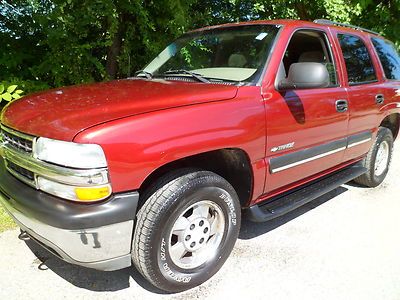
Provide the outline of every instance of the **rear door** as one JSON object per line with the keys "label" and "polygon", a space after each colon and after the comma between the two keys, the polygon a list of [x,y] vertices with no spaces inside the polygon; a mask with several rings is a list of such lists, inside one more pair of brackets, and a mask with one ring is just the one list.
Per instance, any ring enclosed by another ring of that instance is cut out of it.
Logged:
{"label": "rear door", "polygon": [[277,193],[283,188],[308,177],[324,171],[341,163],[347,143],[346,137],[348,122],[348,113],[346,109],[338,110],[337,103],[347,99],[347,92],[340,84],[338,79],[337,62],[332,54],[331,41],[328,33],[323,29],[309,29],[297,29],[292,34],[286,49],[281,55],[280,67],[277,71],[277,81],[285,78],[292,63],[303,62],[318,62],[326,65],[331,77],[331,84],[328,88],[305,89],[296,89],[284,91],[275,91],[266,102],[267,134],[267,141],[266,158],[269,168],[267,172],[265,194]]}
{"label": "rear door", "polygon": [[381,101],[384,96],[384,92],[382,78],[380,72],[377,72],[378,67],[376,59],[372,54],[372,47],[365,34],[336,31],[337,41],[341,50],[341,57],[344,68],[345,85],[348,93],[349,118],[348,139],[348,144],[345,155],[344,161],[358,158],[368,152],[373,142],[373,138],[376,134],[380,108],[383,104]]}
{"label": "rear door", "polygon": [[371,41],[379,59],[385,80],[384,93],[384,102],[381,113],[382,113],[381,118],[382,119],[386,117],[385,113],[388,112],[395,107],[399,107],[400,99],[400,56],[396,49],[394,44],[380,37],[372,37]]}

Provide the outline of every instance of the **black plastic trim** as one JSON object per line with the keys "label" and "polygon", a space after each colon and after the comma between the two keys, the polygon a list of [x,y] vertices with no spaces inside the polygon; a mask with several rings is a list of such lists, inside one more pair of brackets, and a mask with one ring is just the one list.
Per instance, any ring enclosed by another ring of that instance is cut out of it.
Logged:
{"label": "black plastic trim", "polygon": [[244,210],[244,216],[255,222],[263,222],[272,220],[298,208],[311,201],[335,189],[345,183],[367,172],[367,170],[358,163],[349,167],[348,167],[307,184],[299,188],[265,201],[265,202],[251,206]]}
{"label": "black plastic trim", "polygon": [[134,192],[124,193],[112,195],[109,199],[98,203],[88,204],[76,203],[59,198],[37,190],[23,183],[10,174],[6,169],[4,163],[4,159],[0,156],[0,192],[8,200],[8,204],[26,216],[37,220],[42,223],[55,227],[68,230],[74,230],[94,228],[132,220],[135,218],[137,208],[139,199],[139,192]]}
{"label": "black plastic trim", "polygon": [[347,138],[342,139],[338,140],[318,146],[295,152],[284,155],[270,159],[270,172],[274,174],[274,170],[296,163],[330,152],[336,150],[347,147]]}
{"label": "black plastic trim", "polygon": [[350,146],[353,144],[370,139],[372,139],[372,132],[370,131],[366,131],[348,137],[348,141],[347,145]]}
{"label": "black plastic trim", "polygon": [[375,80],[366,81],[360,82],[349,82],[349,86],[351,87],[355,86],[362,85],[370,84],[379,82],[379,80],[377,79]]}

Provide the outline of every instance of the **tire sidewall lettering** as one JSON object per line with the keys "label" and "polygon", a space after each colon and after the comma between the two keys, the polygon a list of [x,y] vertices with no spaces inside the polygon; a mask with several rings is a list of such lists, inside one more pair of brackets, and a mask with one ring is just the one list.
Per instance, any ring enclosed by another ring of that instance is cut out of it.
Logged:
{"label": "tire sidewall lettering", "polygon": [[[180,290],[195,286],[205,281],[217,271],[225,263],[227,256],[223,254],[231,251],[236,240],[240,226],[240,205],[235,192],[230,186],[226,186],[222,183],[217,181],[209,182],[209,176],[195,182],[196,190],[188,189],[174,196],[169,202],[169,208],[163,211],[163,217],[154,230],[155,235],[151,238],[157,243],[149,249],[151,252],[153,269],[156,273],[155,276],[163,286],[173,286]],[[182,268],[175,264],[170,256],[170,252],[169,248],[171,247],[170,234],[177,218],[186,208],[195,203],[204,199],[214,202],[222,211],[225,221],[225,228],[221,244],[218,248],[216,255],[210,256],[209,260],[200,266],[192,269]]]}
{"label": "tire sidewall lettering", "polygon": [[177,273],[173,271],[173,267],[171,268],[168,262],[166,250],[167,244],[164,237],[162,240],[160,246],[160,257],[159,257],[161,269],[162,272],[166,278],[170,277],[169,278],[179,283],[188,283],[192,280],[192,276],[186,276],[182,274]]}
{"label": "tire sidewall lettering", "polygon": [[[168,238],[168,233],[173,224],[172,218],[171,221],[167,221],[164,228],[158,251],[158,263],[160,271],[166,279],[182,284],[188,284],[198,280],[199,273],[188,270],[188,273],[175,265],[170,258],[168,252],[169,245]],[[222,209],[226,218],[227,218],[226,223],[227,228],[225,234],[229,235],[233,228],[237,226],[239,217],[237,214],[237,209],[234,201],[227,191],[219,189],[219,191],[215,191],[213,197],[209,198],[214,198],[214,202]],[[190,201],[185,205],[190,205],[194,202]],[[182,206],[179,210],[184,209]],[[208,262],[212,265],[214,263]],[[225,243],[225,237],[223,243]],[[216,256],[217,261],[219,260]]]}
{"label": "tire sidewall lettering", "polygon": [[235,226],[237,225],[237,216],[236,211],[233,200],[227,193],[223,193],[219,195],[219,198],[223,200],[227,206],[228,208],[228,214],[230,218],[232,224]]}

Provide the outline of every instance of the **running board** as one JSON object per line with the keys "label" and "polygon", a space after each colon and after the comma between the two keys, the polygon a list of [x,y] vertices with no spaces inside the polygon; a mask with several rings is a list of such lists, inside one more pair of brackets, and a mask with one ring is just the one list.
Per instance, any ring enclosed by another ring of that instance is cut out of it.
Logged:
{"label": "running board", "polygon": [[265,222],[281,216],[300,207],[309,202],[337,188],[343,184],[348,182],[367,172],[367,169],[357,164],[334,173],[304,186],[288,194],[267,200],[267,202],[258,204],[251,206],[244,211],[245,217],[246,217],[255,222]]}

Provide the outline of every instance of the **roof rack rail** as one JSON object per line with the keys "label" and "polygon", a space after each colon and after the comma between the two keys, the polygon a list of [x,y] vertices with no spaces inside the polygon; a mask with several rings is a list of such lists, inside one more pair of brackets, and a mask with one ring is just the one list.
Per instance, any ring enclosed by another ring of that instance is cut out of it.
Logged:
{"label": "roof rack rail", "polygon": [[325,19],[317,19],[313,22],[317,24],[328,25],[333,25],[346,27],[373,34],[377,35],[381,35],[380,34],[371,30],[366,29],[361,27],[343,23],[333,21]]}

